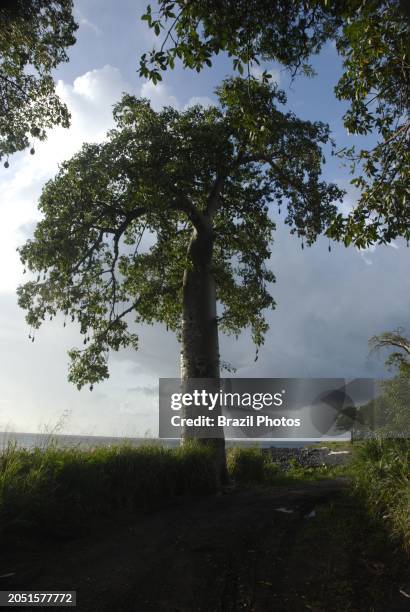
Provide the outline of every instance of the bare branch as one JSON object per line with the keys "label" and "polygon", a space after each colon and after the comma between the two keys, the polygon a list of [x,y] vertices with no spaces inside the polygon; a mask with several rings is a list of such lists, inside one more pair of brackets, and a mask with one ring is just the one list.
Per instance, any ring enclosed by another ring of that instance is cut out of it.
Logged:
{"label": "bare branch", "polygon": [[403,328],[399,328],[392,332],[385,332],[380,335],[376,335],[372,337],[369,341],[369,345],[371,349],[371,353],[379,350],[382,348],[386,348],[395,347],[400,349],[406,352],[410,357],[410,342],[403,334]]}

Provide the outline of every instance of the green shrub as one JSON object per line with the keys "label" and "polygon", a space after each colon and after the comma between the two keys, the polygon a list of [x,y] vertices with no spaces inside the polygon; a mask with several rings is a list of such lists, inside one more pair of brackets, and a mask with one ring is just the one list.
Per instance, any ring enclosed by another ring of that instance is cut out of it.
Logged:
{"label": "green shrub", "polygon": [[230,478],[237,484],[269,484],[275,482],[280,471],[280,467],[273,463],[270,456],[261,449],[256,447],[248,448],[235,447],[228,450],[227,458],[227,465]]}
{"label": "green shrub", "polygon": [[265,474],[264,469],[265,459],[261,451],[257,448],[245,448],[235,447],[229,450],[227,460],[228,472],[230,476],[235,483],[247,484],[252,483],[263,483]]}

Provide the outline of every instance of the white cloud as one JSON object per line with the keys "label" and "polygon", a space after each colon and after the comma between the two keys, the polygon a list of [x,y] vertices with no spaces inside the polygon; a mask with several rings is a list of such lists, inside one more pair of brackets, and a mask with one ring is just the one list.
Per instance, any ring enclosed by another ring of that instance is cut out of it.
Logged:
{"label": "white cloud", "polygon": [[76,21],[80,28],[84,28],[92,31],[95,35],[100,36],[103,34],[102,30],[95,23],[91,21],[76,7],[74,12]]}
{"label": "white cloud", "polygon": [[[157,112],[167,106],[171,106],[177,109],[181,108],[180,103],[176,96],[174,96],[169,86],[164,83],[159,83],[155,85],[151,82],[146,81],[141,88],[141,97],[150,99],[152,108]],[[195,105],[200,105],[206,108],[217,105],[216,101],[207,96],[191,96],[188,101],[183,107],[183,110]]]}
{"label": "white cloud", "polygon": [[152,108],[156,111],[160,110],[166,106],[171,106],[175,108],[179,108],[179,103],[176,97],[172,95],[167,85],[163,83],[159,83],[155,86],[151,81],[147,81],[142,85],[141,90],[141,97],[148,98],[151,102]]}
{"label": "white cloud", "polygon": [[73,103],[76,107],[76,102],[81,104],[83,98],[90,100],[98,107],[100,111],[104,109],[107,104],[111,104],[115,102],[124,89],[130,90],[131,87],[123,78],[119,69],[110,65],[106,65],[102,68],[89,71],[75,79],[72,87],[66,85],[61,81],[58,82],[59,92],[68,104]]}
{"label": "white cloud", "polygon": [[215,106],[217,103],[209,97],[207,96],[194,96],[189,99],[187,103],[184,107],[184,110],[192,106],[198,105],[202,106],[206,108],[213,106]]}
{"label": "white cloud", "polygon": [[[67,381],[67,350],[74,346],[80,346],[82,340],[77,326],[71,325],[63,329],[63,318],[59,316],[41,327],[33,344],[28,338],[29,330],[24,320],[24,312],[16,306],[16,297],[11,294],[0,293],[0,384],[2,391],[0,401],[0,431],[43,431],[46,425],[52,429],[64,413],[70,413],[63,432],[96,435],[124,435],[143,436],[148,429],[155,433],[158,427],[158,405],[156,397],[147,395],[145,391],[152,383],[155,371],[143,363],[136,366],[135,355],[113,354],[110,358],[110,379],[96,386],[92,393],[87,386],[79,392],[76,387]],[[143,331],[141,341],[143,346],[148,345],[144,336]]]}

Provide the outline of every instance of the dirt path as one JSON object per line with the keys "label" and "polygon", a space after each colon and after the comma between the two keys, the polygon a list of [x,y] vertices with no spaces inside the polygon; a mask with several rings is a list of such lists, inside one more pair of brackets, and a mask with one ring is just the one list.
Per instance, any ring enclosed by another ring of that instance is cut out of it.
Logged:
{"label": "dirt path", "polygon": [[120,524],[100,523],[75,540],[55,542],[23,539],[4,542],[0,556],[0,575],[15,571],[15,576],[0,579],[0,589],[54,589],[77,590],[78,610],[86,612],[108,611],[113,612],[227,612],[239,610],[266,611],[362,612],[407,610],[409,600],[399,593],[400,588],[409,591],[410,579],[409,568],[387,548],[383,535],[370,522],[347,493],[350,484],[344,480],[321,481],[279,488],[238,490],[202,499],[179,499],[162,509]]}

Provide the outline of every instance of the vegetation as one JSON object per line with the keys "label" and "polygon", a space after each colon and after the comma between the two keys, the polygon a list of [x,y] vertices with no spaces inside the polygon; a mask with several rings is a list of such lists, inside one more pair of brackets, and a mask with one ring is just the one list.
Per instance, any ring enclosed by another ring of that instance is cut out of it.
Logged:
{"label": "vegetation", "polygon": [[403,329],[400,328],[392,332],[386,332],[372,337],[369,342],[372,351],[378,351],[385,348],[393,350],[386,361],[386,366],[397,368],[400,374],[404,376],[410,376],[410,340],[406,337]]}
{"label": "vegetation", "polygon": [[[91,450],[61,449],[52,444],[46,449],[19,450],[10,443],[0,456],[0,529],[18,530],[34,527],[57,533],[76,529],[84,522],[93,518],[113,516],[118,518],[132,512],[150,509],[178,495],[204,495],[216,492],[218,485],[214,468],[213,450],[193,441],[177,449],[166,449],[158,445],[104,447]],[[353,452],[353,461],[341,466],[302,467],[294,460],[285,471],[273,461],[270,454],[257,447],[249,448],[232,447],[228,450],[227,463],[231,483],[236,486],[275,486],[328,478],[347,477],[355,483],[351,493],[358,500],[349,504],[366,511],[374,522],[380,524],[380,529],[389,533],[397,543],[410,553],[410,444],[408,440],[390,440],[379,438],[348,446]],[[333,443],[334,449],[345,448],[343,443]]]}
{"label": "vegetation", "polygon": [[[269,217],[271,203],[286,209],[286,222],[302,241],[302,248],[323,234],[363,248],[374,243],[388,243],[398,236],[410,238],[408,147],[409,34],[404,3],[397,0],[331,3],[326,0],[232,2],[160,0],[157,17],[149,7],[143,18],[158,36],[165,30],[162,48],[140,58],[140,74],[159,82],[162,70],[173,68],[176,60],[199,71],[221,50],[228,53],[242,78],[228,79],[217,91],[220,105],[206,109],[196,106],[180,112],[170,107],[156,113],[147,102],[126,94],[114,109],[115,127],[102,145],[85,145],[44,188],[39,205],[44,216],[33,236],[19,251],[24,265],[38,277],[19,288],[19,304],[27,310],[27,320],[33,330],[59,313],[79,324],[85,347],[72,349],[69,379],[80,387],[108,378],[108,351],[139,344],[132,324],[160,322],[178,334],[182,344],[183,378],[220,377],[218,329],[237,335],[248,326],[258,348],[268,330],[263,311],[276,305],[269,289],[274,276],[266,267],[275,226]],[[220,483],[212,447],[191,443],[173,451],[157,446],[102,448],[89,451],[50,448],[29,452],[9,446],[0,457],[0,525],[4,527],[79,525],[83,518],[135,511],[176,495],[214,493]],[[372,405],[381,437],[355,445],[355,462],[347,468],[302,468],[295,461],[285,473],[261,449],[231,449],[227,463],[229,476],[236,485],[267,485],[326,476],[350,475],[373,517],[386,523],[410,552],[409,441],[386,438],[387,428],[403,431],[409,415],[409,342],[400,330],[373,338],[373,347],[395,346],[389,362],[399,366],[399,375],[382,384],[383,394]],[[47,127],[69,125],[69,111],[57,97],[51,72],[67,58],[66,48],[75,43],[71,0],[18,2],[2,3],[0,43],[0,159],[29,147],[33,139],[45,139]],[[328,125],[305,121],[279,109],[287,99],[265,72],[259,82],[250,69],[261,61],[277,60],[296,73],[313,74],[308,59],[332,39],[343,62],[343,74],[334,91],[337,98],[350,104],[343,121],[350,133],[377,137],[377,144],[370,150],[337,152],[352,164],[353,184],[360,189],[360,199],[348,217],[338,213],[336,203],[344,195],[340,189],[321,180],[322,146],[331,143]]]}
{"label": "vegetation", "polygon": [[234,483],[239,484],[268,484],[277,480],[279,475],[279,467],[274,465],[266,453],[263,453],[258,447],[250,448],[235,447],[229,450],[227,458],[228,471]]}
{"label": "vegetation", "polygon": [[[85,610],[95,610],[97,592],[102,593],[101,608],[126,610],[138,594],[137,606],[156,608],[166,591],[166,610],[181,607],[181,593],[187,581],[195,586],[195,601],[190,597],[188,609],[205,601],[204,609],[216,609],[221,602],[220,577],[227,570],[233,577],[233,588],[223,592],[223,605],[250,608],[249,601],[260,603],[260,609],[268,609],[272,602],[285,602],[286,609],[349,610],[400,610],[408,593],[408,560],[388,538],[388,522],[369,512],[365,495],[360,495],[348,482],[306,482],[306,476],[299,475],[298,480],[277,476],[277,483],[287,484],[282,490],[272,489],[260,480],[260,452],[256,449],[234,449],[228,453],[228,462],[239,467],[235,475],[244,474],[246,485],[211,499],[192,499],[191,493],[205,493],[214,490],[209,458],[204,456],[204,449],[192,446],[188,456],[186,447],[177,451],[164,451],[158,448],[132,449],[98,449],[77,461],[77,451],[48,450],[43,453],[24,453],[11,449],[5,454],[10,468],[12,456],[20,466],[14,488],[6,482],[6,498],[0,496],[2,548],[5,569],[17,568],[16,577],[10,572],[11,584],[22,577],[29,583],[41,549],[41,564],[35,577],[57,589],[62,577],[69,576],[77,586]],[[177,490],[191,497],[169,504],[180,469],[186,476],[185,485]],[[5,473],[4,460],[0,464],[0,475]],[[146,509],[155,510],[153,518],[147,515]],[[157,529],[163,524],[169,525],[169,530]],[[200,584],[211,594],[207,599]],[[258,478],[256,489],[252,473]]]}
{"label": "vegetation", "polygon": [[[237,335],[248,326],[257,347],[262,344],[267,327],[263,311],[276,305],[268,289],[275,276],[266,266],[275,225],[269,217],[269,205],[274,199],[279,206],[286,200],[286,223],[309,245],[329,226],[343,192],[335,185],[321,181],[322,147],[330,139],[327,125],[299,120],[292,112],[282,113],[278,107],[286,98],[276,86],[228,79],[217,91],[221,105],[205,109],[197,105],[182,112],[169,107],[155,113],[148,101],[125,95],[113,110],[117,127],[109,133],[106,143],[86,146],[70,160],[63,163],[57,177],[44,187],[39,206],[45,217],[37,225],[34,236],[20,250],[22,262],[39,276],[19,288],[19,304],[28,311],[27,322],[37,330],[48,315],[51,319],[59,312],[79,323],[85,348],[72,350],[69,379],[80,387],[108,378],[107,352],[129,346],[138,349],[138,337],[131,324],[160,322],[177,333],[181,341],[182,379],[208,378],[216,380],[220,377],[218,330]],[[207,442],[220,448],[221,479],[225,478],[224,440]],[[252,117],[246,110],[251,102],[258,99],[258,114]]]}
{"label": "vegetation", "polygon": [[404,544],[405,549],[410,553],[410,439],[390,439],[379,437],[358,445],[353,466],[353,474],[368,509],[375,517],[382,519],[389,525],[391,533]]}
{"label": "vegetation", "polygon": [[387,523],[392,533],[403,542],[406,550],[410,553],[410,386],[409,365],[410,344],[402,329],[391,332],[385,332],[370,339],[371,350],[393,349],[386,361],[387,366],[396,368],[396,375],[380,383],[381,393],[365,407],[362,421],[369,434],[369,426],[373,437],[355,445],[354,463],[352,465],[352,474],[371,514]]}
{"label": "vegetation", "polygon": [[[45,186],[38,205],[45,218],[37,224],[34,236],[20,250],[22,262],[39,276],[19,288],[19,304],[28,311],[27,322],[35,329],[58,312],[79,322],[85,349],[71,351],[70,380],[80,387],[108,377],[107,351],[129,345],[137,349],[138,337],[130,331],[126,316],[130,314],[137,323],[159,321],[181,335],[184,361],[191,378],[219,376],[219,356],[216,345],[209,345],[217,330],[215,299],[222,305],[218,326],[225,332],[236,334],[249,325],[255,344],[260,345],[267,327],[262,311],[275,305],[268,289],[274,277],[266,267],[274,227],[268,207],[272,199],[287,199],[287,224],[309,245],[329,224],[336,208],[334,203],[343,193],[334,185],[320,180],[322,157],[321,145],[329,141],[329,132],[326,124],[301,121],[291,113],[282,113],[276,106],[284,102],[284,94],[277,87],[252,83],[252,94],[258,98],[259,114],[253,118],[260,134],[256,140],[242,124],[243,108],[249,103],[247,86],[240,79],[226,82],[218,91],[221,106],[204,109],[198,105],[182,112],[169,107],[156,113],[148,102],[126,95],[113,111],[118,128],[111,131],[105,144],[84,146],[71,160],[64,162],[58,175]],[[211,312],[205,312],[205,297],[211,302]]]}
{"label": "vegetation", "polygon": [[176,62],[180,59],[184,67],[199,71],[205,66],[211,66],[214,55],[224,51],[233,58],[233,67],[242,75],[252,62],[259,63],[260,59],[273,59],[294,70],[301,69],[309,73],[311,69],[307,63],[310,55],[319,52],[322,46],[335,32],[338,22],[334,15],[320,2],[304,2],[300,0],[287,4],[282,0],[257,0],[253,2],[226,0],[219,2],[212,0],[195,0],[187,3],[182,0],[159,0],[157,12],[150,5],[142,17],[158,37],[165,31],[165,36],[160,48],[142,56],[140,62],[140,75],[151,79],[155,82],[162,79],[161,72],[169,68],[173,69]]}
{"label": "vegetation", "polygon": [[351,422],[355,421],[353,434],[356,438],[365,437],[367,432],[376,432],[385,438],[410,438],[410,348],[410,344],[402,329],[398,329],[392,332],[386,332],[372,337],[369,342],[372,352],[388,348],[392,351],[386,360],[386,367],[397,370],[392,378],[379,381],[380,393],[365,406],[356,411]]}
{"label": "vegetation", "polygon": [[410,133],[409,97],[410,85],[410,50],[409,7],[407,2],[400,0],[367,0],[359,3],[352,2],[344,3],[355,10],[344,14],[343,28],[336,38],[337,48],[343,60],[344,71],[335,89],[336,98],[350,102],[350,107],[344,116],[344,124],[350,134],[371,135],[378,141],[371,149],[356,151],[354,147],[341,150],[340,154],[351,163],[351,171],[356,174],[351,183],[359,189],[360,196],[352,211],[345,217],[339,213],[329,234],[338,239],[343,239],[346,245],[352,243],[362,249],[371,244],[385,244],[401,236],[410,241],[410,205],[409,201],[410,157],[409,141]]}
{"label": "vegetation", "polygon": [[[323,610],[335,612],[357,611],[376,612],[405,609],[408,577],[408,559],[404,551],[399,550],[392,542],[385,523],[369,513],[364,499],[347,488],[340,490],[338,494],[315,505],[315,516],[311,519],[304,518],[294,524],[292,535],[281,550],[279,570],[286,570],[285,584],[286,608],[290,610]],[[279,581],[282,572],[278,571],[272,575]]]}
{"label": "vegetation", "polygon": [[26,526],[38,526],[45,529],[61,529],[77,527],[85,519],[92,517],[118,515],[147,508],[172,496],[184,494],[206,494],[216,490],[216,483],[212,452],[208,449],[192,442],[174,450],[167,450],[158,445],[144,445],[138,448],[127,446],[96,448],[92,450],[60,449],[53,445],[45,449],[21,450],[10,444],[0,456],[0,527],[20,529]]}
{"label": "vegetation", "polygon": [[[408,182],[409,155],[408,140],[410,129],[408,110],[410,33],[408,3],[402,0],[350,0],[346,2],[330,2],[326,0],[315,0],[290,2],[263,0],[249,2],[198,0],[187,2],[180,0],[159,0],[159,10],[154,13],[150,6],[143,18],[158,36],[164,34],[160,48],[142,56],[139,73],[156,81],[161,79],[161,71],[173,67],[179,58],[185,67],[199,70],[211,65],[213,56],[223,51],[233,58],[233,66],[242,75],[245,71],[251,80],[251,64],[274,60],[289,68],[294,77],[298,71],[313,74],[308,62],[311,55],[319,52],[326,41],[334,40],[339,54],[343,61],[343,73],[335,89],[336,98],[350,103],[343,122],[350,133],[364,135],[369,134],[378,139],[375,147],[357,152],[352,148],[339,151],[340,155],[350,162],[353,174],[359,170],[352,182],[360,191],[359,201],[349,215],[338,214],[327,235],[362,248],[375,243],[387,243],[399,235],[410,239],[410,222]],[[252,111],[257,115],[258,109],[256,101]]]}
{"label": "vegetation", "polygon": [[46,136],[46,129],[58,125],[68,128],[70,116],[67,108],[56,95],[52,71],[62,62],[69,61],[65,49],[75,43],[74,33],[78,27],[72,16],[73,4],[72,0],[3,0],[0,8],[0,159],[6,155],[5,168],[9,165],[8,156],[31,146],[30,152],[34,154],[33,139],[44,140]]}
{"label": "vegetation", "polygon": [[[32,450],[18,449],[11,442],[0,455],[0,526],[19,529],[26,526],[35,526],[56,528],[75,527],[87,518],[116,514],[120,516],[133,511],[147,509],[178,495],[202,495],[215,492],[217,488],[213,451],[194,440],[176,449],[167,449],[159,445],[148,444],[137,447],[123,445],[83,450],[78,448],[62,449],[51,440],[49,446]],[[236,485],[268,485],[292,482],[296,479],[318,478],[342,473],[331,468],[319,468],[303,469],[294,464],[284,473],[272,460],[269,454],[258,448],[245,448],[235,447],[228,450],[227,464],[230,480]]]}
{"label": "vegetation", "polygon": [[[354,487],[351,493],[358,498],[356,502],[350,502],[351,508],[362,508],[361,513],[367,512],[378,527],[379,531],[389,533],[398,546],[410,553],[410,441],[406,439],[388,439],[380,436],[372,440],[357,442],[347,448],[353,453],[353,461],[341,466],[302,467],[294,461],[285,472],[279,466],[273,463],[269,454],[258,448],[234,448],[229,450],[227,463],[230,476],[237,485],[261,485],[265,486],[287,484],[294,482],[327,478],[348,477],[353,483]],[[344,443],[333,443],[332,447],[339,450],[347,447]]]}
{"label": "vegetation", "polygon": [[358,442],[353,445],[335,442],[331,447],[339,450],[347,448],[353,453],[353,461],[341,466],[302,467],[294,461],[285,472],[273,463],[269,454],[258,448],[232,448],[228,454],[228,470],[233,481],[239,485],[285,485],[293,482],[329,478],[346,477],[350,479],[355,487],[350,491],[357,502],[349,501],[349,508],[356,518],[356,510],[361,516],[367,513],[368,519],[379,525],[379,533],[386,532],[395,540],[396,544],[410,553],[410,441],[406,439],[390,439],[378,437],[372,440]]}

